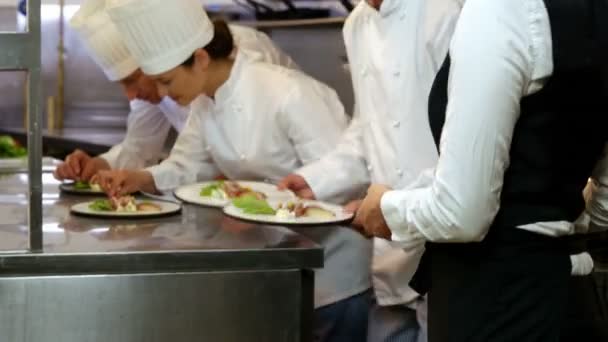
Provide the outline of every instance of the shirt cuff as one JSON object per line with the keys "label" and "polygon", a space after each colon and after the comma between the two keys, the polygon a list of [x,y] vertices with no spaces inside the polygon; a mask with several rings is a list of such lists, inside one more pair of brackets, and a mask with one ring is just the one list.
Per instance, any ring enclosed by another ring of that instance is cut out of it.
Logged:
{"label": "shirt cuff", "polygon": [[326,200],[330,196],[329,191],[324,191],[324,189],[328,190],[331,188],[325,184],[326,180],[330,179],[332,177],[327,177],[327,171],[322,162],[318,161],[319,162],[312,163],[302,167],[295,172],[297,174],[303,177],[306,181],[310,187],[314,194],[316,199],[321,200]]}
{"label": "shirt cuff", "polygon": [[576,276],[585,276],[591,274],[593,270],[594,266],[594,262],[589,253],[585,252],[570,256],[572,268],[571,269],[571,275]]}
{"label": "shirt cuff", "polygon": [[146,171],[150,172],[154,180],[155,186],[157,190],[162,192],[171,190],[178,186],[179,182],[176,182],[177,176],[171,178],[170,172],[161,164],[156,165],[152,166],[145,169]]}
{"label": "shirt cuff", "polygon": [[386,192],[381,199],[381,210],[388,227],[392,233],[391,240],[400,243],[403,247],[416,246],[425,240],[424,235],[419,232],[414,226],[408,224],[406,206],[410,192],[406,191],[395,190]]}

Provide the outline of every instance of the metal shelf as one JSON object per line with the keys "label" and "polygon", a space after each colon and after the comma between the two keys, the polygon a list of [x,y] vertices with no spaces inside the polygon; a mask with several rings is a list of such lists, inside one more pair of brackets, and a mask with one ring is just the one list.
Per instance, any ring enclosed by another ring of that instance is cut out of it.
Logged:
{"label": "metal shelf", "polygon": [[28,128],[27,140],[28,144],[28,176],[29,180],[28,203],[29,248],[29,252],[38,252],[42,251],[42,165],[42,115],[39,103],[41,92],[40,72],[41,68],[40,14],[41,6],[40,0],[27,0],[27,13],[28,21],[27,32],[21,33],[0,33],[0,70],[18,70],[27,72],[26,85],[26,100]]}

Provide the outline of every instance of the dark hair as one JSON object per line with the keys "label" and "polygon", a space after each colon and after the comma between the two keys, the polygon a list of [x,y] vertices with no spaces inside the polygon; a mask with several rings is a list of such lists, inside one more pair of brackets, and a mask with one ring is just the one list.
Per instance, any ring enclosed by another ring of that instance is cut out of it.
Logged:
{"label": "dark hair", "polygon": [[[211,41],[203,48],[209,55],[211,59],[215,60],[228,58],[231,54],[234,48],[234,43],[232,34],[226,22],[222,19],[213,20],[214,31],[214,35]],[[182,66],[191,67],[194,63],[194,52],[187,60],[182,63]]]}

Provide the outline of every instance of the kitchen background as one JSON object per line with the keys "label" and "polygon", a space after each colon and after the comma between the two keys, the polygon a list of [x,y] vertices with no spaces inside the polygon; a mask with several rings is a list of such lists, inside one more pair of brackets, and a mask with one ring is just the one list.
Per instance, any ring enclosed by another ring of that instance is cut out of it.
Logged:
{"label": "kitchen background", "polygon": [[[67,24],[64,27],[64,110],[58,105],[59,83],[60,8],[58,0],[42,0],[41,27],[43,96],[40,103],[45,119],[45,127],[51,107],[55,108],[55,118],[63,111],[63,127],[67,129],[108,130],[119,131],[124,129],[129,106],[119,85],[109,82],[100,70],[88,56]],[[300,65],[305,72],[335,88],[350,114],[353,104],[353,96],[341,33],[343,18],[349,12],[345,9],[351,4],[344,0],[344,4],[338,1],[296,1],[295,7],[302,10],[296,16],[319,9],[326,9],[330,17],[310,20],[284,20],[256,21],[253,11],[239,0],[207,0],[202,3],[212,15],[219,14],[232,19],[235,23],[256,26],[265,32]],[[25,73],[21,71],[1,71],[0,76],[0,128],[24,128],[24,87]],[[26,18],[18,12],[19,0],[0,0],[0,31],[21,31],[26,25]],[[64,8],[64,23],[68,22],[82,0],[66,0]],[[279,11],[288,7],[284,3],[277,1],[266,1],[266,6]]]}

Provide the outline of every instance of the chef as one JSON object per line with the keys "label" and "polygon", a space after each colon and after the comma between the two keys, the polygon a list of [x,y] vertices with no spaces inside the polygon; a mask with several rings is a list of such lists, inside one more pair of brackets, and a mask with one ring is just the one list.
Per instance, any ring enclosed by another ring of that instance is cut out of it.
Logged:
{"label": "chef", "polygon": [[[164,191],[202,179],[210,180],[222,174],[228,178],[276,182],[294,170],[318,159],[334,147],[347,124],[347,117],[335,91],[301,72],[251,59],[248,55],[238,50],[234,58],[231,54],[233,47],[232,34],[223,21],[210,22],[197,0],[122,0],[108,2],[107,10],[141,69],[157,82],[161,94],[169,96],[181,105],[191,105],[190,116],[169,157],[158,165],[141,170],[121,170],[100,172],[100,184],[111,196],[142,190],[148,192]],[[325,246],[325,268],[315,272],[315,333],[317,341],[365,341],[370,285],[368,267],[371,255],[371,244],[361,235],[346,228],[323,227],[300,231]]]}
{"label": "chef", "polygon": [[[461,6],[454,1],[434,0],[371,0],[360,2],[347,19],[343,32],[355,93],[355,117],[338,148],[318,162],[306,166],[284,180],[281,185],[292,189],[302,196],[322,199],[353,196],[370,182],[386,184],[396,188],[408,186],[426,169],[434,167],[438,154],[428,125],[427,100],[434,77],[447,53],[449,41]],[[424,301],[422,297],[408,286],[422,253],[422,247],[406,251],[376,238],[372,268],[376,304],[370,314],[369,341],[425,341]],[[349,203],[349,208],[354,211],[362,200]],[[314,184],[316,178],[322,178],[325,182]]]}
{"label": "chef", "polygon": [[[128,117],[126,135],[122,142],[98,157],[91,157],[82,151],[77,150],[68,156],[65,162],[56,169],[55,176],[59,179],[74,179],[87,181],[99,170],[117,168],[136,169],[156,164],[162,158],[164,146],[171,128],[175,129],[178,133],[182,131],[189,113],[189,107],[179,105],[169,98],[160,96],[153,80],[142,73],[122,39],[121,35],[117,30],[105,11],[105,0],[86,0],[68,23],[77,34],[91,57],[102,69],[109,80],[121,84],[130,102],[131,111]],[[247,52],[253,57],[291,68],[298,68],[292,59],[281,51],[264,33],[243,26],[230,25],[230,30],[234,34],[236,47]]]}
{"label": "chef", "polygon": [[[362,222],[368,234],[391,239],[408,251],[426,242],[426,252],[413,284],[421,291],[429,290],[429,341],[558,341],[561,327],[569,324],[564,320],[569,278],[573,264],[569,257],[576,245],[570,235],[576,232],[573,222],[586,207],[581,194],[590,174],[600,182],[585,210],[593,223],[606,222],[608,161],[606,150],[608,117],[605,112],[606,80],[602,72],[608,59],[607,3],[603,1],[517,0],[467,0],[464,4],[447,57],[435,80],[429,99],[429,121],[440,155],[437,167],[428,184],[404,190],[391,190],[381,185],[371,186],[354,220]],[[570,293],[570,300],[576,300],[576,293]]]}

